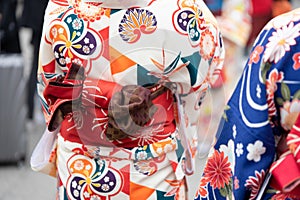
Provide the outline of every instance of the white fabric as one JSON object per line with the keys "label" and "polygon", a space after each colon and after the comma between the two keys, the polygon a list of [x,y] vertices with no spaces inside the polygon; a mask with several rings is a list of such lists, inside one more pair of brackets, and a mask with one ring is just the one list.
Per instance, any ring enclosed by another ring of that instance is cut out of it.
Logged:
{"label": "white fabric", "polygon": [[151,0],[83,0],[83,2],[93,2],[102,3],[102,5],[100,6],[107,8],[121,9],[133,7],[144,7],[148,5]]}
{"label": "white fabric", "polygon": [[57,131],[55,132],[49,132],[47,128],[46,128],[41,138],[35,148],[31,156],[30,164],[32,169],[35,171],[38,171],[43,173],[50,174],[54,167],[55,167],[55,163],[50,161],[52,152],[56,147]]}

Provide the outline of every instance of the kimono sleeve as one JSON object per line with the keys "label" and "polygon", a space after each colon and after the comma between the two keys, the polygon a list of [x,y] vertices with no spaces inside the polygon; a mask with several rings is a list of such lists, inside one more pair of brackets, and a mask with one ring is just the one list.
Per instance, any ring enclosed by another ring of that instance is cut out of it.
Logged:
{"label": "kimono sleeve", "polygon": [[37,92],[42,106],[42,110],[44,114],[47,125],[48,124],[53,113],[54,108],[53,107],[54,102],[49,101],[49,99],[45,98],[44,92],[46,87],[48,86],[50,82],[54,82],[66,74],[66,69],[62,67],[57,64],[57,60],[59,56],[54,54],[52,35],[56,33],[54,31],[58,29],[53,29],[52,24],[58,17],[59,13],[67,8],[67,3],[63,4],[59,6],[51,1],[49,1],[45,13],[44,18],[43,31],[40,44],[39,53],[39,63],[37,75]]}
{"label": "kimono sleeve", "polygon": [[[195,24],[195,30],[191,30],[184,32],[190,41],[190,44],[183,45],[181,51],[171,64],[165,69],[164,74],[171,82],[176,83],[177,87],[176,93],[178,94],[183,105],[186,118],[190,127],[198,123],[200,114],[199,109],[204,97],[211,86],[218,78],[223,67],[225,53],[225,49],[223,43],[223,39],[219,27],[215,18],[205,4],[200,0],[193,9],[197,11],[199,16],[199,20],[194,22]],[[186,12],[184,6],[174,13],[174,21],[176,27],[176,21],[180,21],[178,13]],[[197,33],[197,37],[191,33],[195,31]],[[188,131],[195,133],[198,131]]]}
{"label": "kimono sleeve", "polygon": [[[200,111],[201,104],[210,87],[217,79],[223,66],[225,51],[222,38],[219,27],[214,17],[206,6],[202,1],[198,1],[199,4],[194,5],[193,9],[197,12],[199,18],[191,23],[192,30],[187,29],[185,33],[189,40],[190,44],[183,45],[181,51],[171,64],[165,69],[163,78],[166,80],[171,82],[176,85],[176,91],[174,91],[176,97],[179,121],[178,125],[181,142],[185,150],[186,158],[185,156],[186,168],[187,174],[191,174],[193,170],[193,157],[195,156],[197,147],[199,131]],[[173,16],[174,23],[180,21],[178,13],[191,11],[185,11],[186,7],[182,6]]]}

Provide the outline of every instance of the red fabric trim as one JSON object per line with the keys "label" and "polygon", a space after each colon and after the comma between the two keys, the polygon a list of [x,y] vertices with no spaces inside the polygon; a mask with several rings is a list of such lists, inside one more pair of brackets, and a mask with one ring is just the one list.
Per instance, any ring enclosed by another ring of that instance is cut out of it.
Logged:
{"label": "red fabric trim", "polygon": [[80,96],[82,89],[83,86],[82,85],[78,85],[64,84],[54,83],[50,82],[46,87],[44,91],[44,95],[47,100],[49,100],[46,98],[51,98],[68,99],[72,100],[74,99],[78,99]]}
{"label": "red fabric trim", "polygon": [[300,141],[298,141],[300,138],[300,115],[298,115],[297,119],[292,129],[287,137],[287,144],[289,148],[288,151],[291,152],[284,155],[277,161],[273,162],[271,169],[271,173],[273,177],[271,182],[271,186],[285,193],[298,196],[300,199],[300,165],[299,160],[300,154],[299,150],[300,146]]}
{"label": "red fabric trim", "polygon": [[278,164],[271,172],[273,176],[271,183],[271,186],[277,189],[286,193],[288,192],[294,195],[300,195],[300,191],[299,182],[298,183],[298,185],[295,185],[296,182],[300,180],[300,169],[298,165],[299,165],[296,161],[294,156],[290,152],[281,162],[280,160]]}

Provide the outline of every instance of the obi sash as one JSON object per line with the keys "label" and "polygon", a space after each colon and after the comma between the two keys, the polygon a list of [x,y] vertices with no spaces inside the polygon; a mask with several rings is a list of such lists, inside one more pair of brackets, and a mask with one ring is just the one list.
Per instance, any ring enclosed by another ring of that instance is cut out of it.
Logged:
{"label": "obi sash", "polygon": [[273,177],[271,183],[274,188],[286,193],[290,194],[291,196],[296,195],[299,199],[300,195],[300,114],[298,117],[293,127],[287,136],[286,141],[288,148],[280,157],[279,159],[272,164],[270,171]]}
{"label": "obi sash", "polygon": [[48,125],[50,132],[60,126],[60,134],[67,140],[80,143],[87,145],[91,145],[118,146],[126,148],[132,148],[138,146],[142,146],[156,142],[166,138],[176,130],[174,114],[174,99],[171,91],[167,90],[155,98],[152,102],[157,108],[153,116],[141,130],[139,130],[140,133],[118,140],[110,140],[106,137],[106,133],[108,124],[108,108],[113,95],[121,90],[122,86],[115,82],[108,81],[84,77],[84,70],[73,64],[68,73],[65,77],[59,78],[47,85],[44,91],[45,98],[49,104],[50,118],[48,121]]}

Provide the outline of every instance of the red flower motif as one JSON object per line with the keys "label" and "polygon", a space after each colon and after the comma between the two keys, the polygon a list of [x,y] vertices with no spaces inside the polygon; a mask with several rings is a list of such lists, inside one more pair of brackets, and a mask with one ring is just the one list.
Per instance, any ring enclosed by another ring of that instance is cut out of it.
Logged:
{"label": "red flower motif", "polygon": [[74,12],[81,18],[86,21],[90,21],[93,22],[101,19],[102,16],[106,14],[105,13],[106,9],[99,6],[102,3],[92,2],[87,2],[85,3],[81,0],[75,0],[74,7]]}
{"label": "red flower motif", "polygon": [[256,63],[258,63],[259,59],[260,61],[260,56],[264,49],[262,46],[256,46],[255,48],[250,55],[249,62],[249,64]]}
{"label": "red flower motif", "polygon": [[212,58],[213,58],[214,53],[216,48],[216,45],[214,41],[214,37],[212,33],[212,32],[207,29],[205,31],[201,33],[200,44],[201,48],[200,53],[203,58],[203,59],[208,60]]}
{"label": "red flower motif", "polygon": [[277,89],[277,82],[279,82],[283,80],[284,76],[283,72],[278,72],[278,70],[277,69],[273,69],[270,73],[267,80],[266,81],[267,99],[268,108],[269,114],[270,116],[274,116],[276,114],[276,110],[274,102],[274,94]]}
{"label": "red flower motif", "polygon": [[296,53],[296,55],[295,53],[293,57],[294,63],[293,68],[295,69],[293,70],[298,70],[300,67],[300,53]]}
{"label": "red flower motif", "polygon": [[251,190],[251,192],[249,200],[255,199],[259,191],[260,187],[263,182],[265,175],[265,171],[263,170],[260,171],[262,172],[255,171],[255,177],[253,176],[248,176],[250,177],[246,180],[245,187],[246,187]]}
{"label": "red flower motif", "polygon": [[215,150],[213,156],[209,158],[206,166],[204,170],[205,176],[205,177],[214,189],[217,188],[219,189],[225,187],[225,185],[229,184],[230,179],[232,174],[231,173],[230,162],[228,161],[228,157],[224,157],[224,152],[219,152]]}
{"label": "red flower motif", "polygon": [[266,82],[266,86],[267,88],[268,94],[274,94],[274,93],[277,89],[277,84],[275,83],[282,81],[284,77],[283,72],[278,72],[278,70],[277,69],[273,69],[270,73],[268,78]]}

